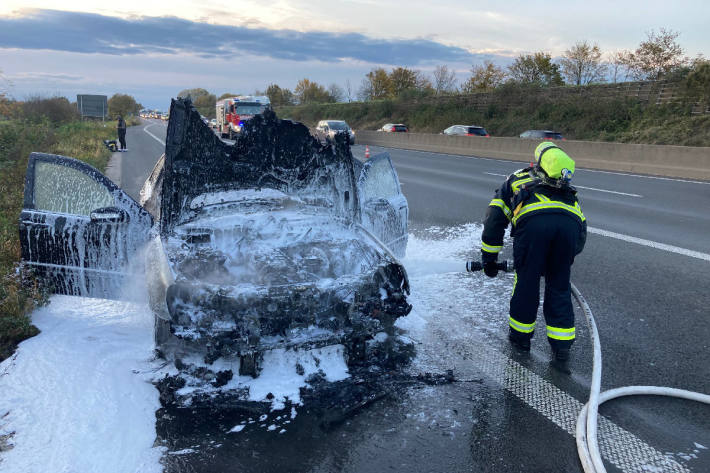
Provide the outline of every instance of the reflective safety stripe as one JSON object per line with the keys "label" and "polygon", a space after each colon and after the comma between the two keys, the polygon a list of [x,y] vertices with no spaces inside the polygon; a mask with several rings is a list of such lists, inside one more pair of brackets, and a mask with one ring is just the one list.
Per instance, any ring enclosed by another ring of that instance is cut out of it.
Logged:
{"label": "reflective safety stripe", "polygon": [[530,178],[524,178],[526,179],[521,179],[517,181],[515,181],[511,183],[511,187],[514,192],[518,192],[519,187],[528,182],[530,182],[534,179]]}
{"label": "reflective safety stripe", "polygon": [[482,241],[481,242],[481,247],[482,251],[489,253],[499,253],[502,249],[502,245],[500,246],[489,245]]}
{"label": "reflective safety stripe", "polygon": [[546,196],[541,194],[535,193],[535,196],[542,202],[552,202],[552,200]]}
{"label": "reflective safety stripe", "polygon": [[517,284],[518,279],[517,275],[517,271],[514,271],[514,282],[512,291],[511,296],[516,292],[515,291]]}
{"label": "reflective safety stripe", "polygon": [[577,201],[574,206],[557,201],[544,202],[539,202],[523,206],[519,213],[518,213],[513,217],[512,222],[515,225],[520,217],[532,211],[548,209],[562,209],[570,212],[579,217],[582,221],[586,220]]}
{"label": "reflective safety stripe", "polygon": [[524,333],[533,333],[535,326],[535,322],[528,324],[523,323],[516,320],[511,316],[509,319],[509,323],[510,327],[519,332]]}
{"label": "reflective safety stripe", "polygon": [[575,340],[575,327],[569,328],[562,328],[554,327],[547,325],[547,337],[558,340]]}
{"label": "reflective safety stripe", "polygon": [[489,206],[493,206],[498,207],[503,211],[506,217],[510,220],[511,218],[511,212],[509,208],[502,199],[493,199],[489,204]]}

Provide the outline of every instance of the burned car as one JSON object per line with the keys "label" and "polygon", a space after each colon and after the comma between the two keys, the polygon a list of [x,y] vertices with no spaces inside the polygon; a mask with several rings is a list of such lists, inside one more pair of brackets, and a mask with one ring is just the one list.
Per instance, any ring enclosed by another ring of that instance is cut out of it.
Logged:
{"label": "burned car", "polygon": [[[258,377],[265,352],[278,349],[309,349],[340,345],[349,368],[392,363],[396,353],[408,352],[407,341],[397,335],[394,321],[409,312],[407,274],[398,259],[406,250],[408,206],[388,154],[380,154],[363,163],[354,159],[344,138],[321,144],[303,125],[279,119],[270,110],[250,121],[233,145],[225,143],[210,130],[188,100],[177,99],[171,105],[165,151],[141,191],[140,205],[92,167],[70,158],[33,152],[29,160],[20,228],[23,261],[49,280],[57,293],[110,298],[125,297],[125,280],[146,276],[151,308],[155,315],[156,349],[177,367],[174,386],[197,385],[225,386],[236,375]],[[224,369],[226,359],[236,369]]]}

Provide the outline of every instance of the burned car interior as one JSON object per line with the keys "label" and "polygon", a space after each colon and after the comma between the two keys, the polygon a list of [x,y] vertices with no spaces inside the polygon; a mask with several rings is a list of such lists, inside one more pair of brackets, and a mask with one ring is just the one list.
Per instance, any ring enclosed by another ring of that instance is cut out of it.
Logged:
{"label": "burned car interior", "polygon": [[[188,99],[172,100],[164,153],[141,190],[141,203],[136,202],[95,169],[71,158],[33,153],[28,168],[20,229],[23,261],[53,281],[54,292],[95,297],[121,298],[120,286],[141,259],[155,320],[156,351],[178,369],[168,384],[170,400],[181,401],[180,393],[189,392],[189,399],[214,396],[217,389],[234,387],[238,377],[259,377],[264,352],[276,349],[296,350],[341,345],[349,369],[376,369],[401,358],[390,355],[390,350],[411,350],[410,342],[399,336],[394,322],[411,311],[407,274],[397,258],[406,252],[408,207],[388,154],[380,154],[363,163],[354,158],[344,136],[324,143],[312,136],[305,125],[278,119],[270,109],[248,121],[233,145],[222,141],[203,121]],[[44,178],[50,165],[54,183]],[[232,369],[223,369],[223,360],[230,360]]]}

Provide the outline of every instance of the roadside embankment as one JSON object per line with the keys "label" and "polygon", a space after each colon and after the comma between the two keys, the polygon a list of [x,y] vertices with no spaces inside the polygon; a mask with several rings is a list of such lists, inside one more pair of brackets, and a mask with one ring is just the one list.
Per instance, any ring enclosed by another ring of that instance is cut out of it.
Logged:
{"label": "roadside embankment", "polygon": [[22,209],[25,175],[29,154],[34,151],[58,154],[78,158],[103,171],[111,154],[103,143],[103,139],[114,139],[116,135],[116,122],[84,122],[74,121],[54,122],[47,117],[21,116],[8,120],[0,120],[0,361],[10,355],[19,342],[36,334],[38,330],[31,325],[30,313],[37,306],[47,302],[47,293],[33,276],[18,266],[21,254],[18,230],[18,219]]}
{"label": "roadside embankment", "polygon": [[[564,141],[559,143],[576,161],[578,166],[594,169],[627,172],[693,179],[710,180],[710,147],[699,147],[635,144],[581,141]],[[542,140],[529,140],[517,138],[488,138],[417,133],[388,133],[363,130],[358,132],[356,137],[357,143],[386,147],[470,156],[495,158],[526,162],[530,162],[535,148]]]}

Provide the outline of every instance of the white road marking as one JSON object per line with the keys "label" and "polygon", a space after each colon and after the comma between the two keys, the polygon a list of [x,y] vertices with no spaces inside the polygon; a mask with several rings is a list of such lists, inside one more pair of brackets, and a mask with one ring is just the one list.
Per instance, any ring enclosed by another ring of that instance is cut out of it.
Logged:
{"label": "white road marking", "polygon": [[[480,239],[482,225],[470,224],[446,229],[434,227],[434,240],[410,235],[405,267],[410,271],[412,292],[409,300],[415,306],[408,317],[399,319],[397,324],[419,343],[414,364],[416,370],[435,371],[443,366],[453,368],[459,380],[484,375],[489,381],[491,394],[509,414],[515,415],[516,406],[508,409],[507,402],[498,392],[504,390],[519,399],[523,416],[520,421],[525,421],[530,415],[526,413],[528,407],[574,437],[576,420],[583,403],[534,371],[533,366],[538,366],[538,350],[534,350],[526,361],[518,361],[493,346],[507,345],[507,341],[501,342],[499,337],[491,337],[492,332],[506,331],[507,310],[491,306],[505,306],[512,282],[510,276],[493,280],[465,277],[458,273],[450,273],[447,261],[454,261]],[[689,472],[688,468],[601,415],[599,421],[599,443],[603,457],[622,471],[637,473],[652,471],[675,472]],[[559,454],[574,451],[572,439],[568,445],[559,445]],[[583,325],[578,328],[578,337],[588,338],[587,327]],[[506,427],[515,428],[516,419],[512,419]],[[583,390],[585,381],[578,378],[577,382]],[[546,345],[545,340],[538,340],[539,344]],[[472,317],[475,321],[468,321],[465,317]],[[425,271],[417,275],[417,269]],[[443,240],[440,235],[447,235]],[[532,361],[532,366],[525,364]]]}
{"label": "white road marking", "polygon": [[591,172],[611,174],[617,175],[634,177],[650,179],[663,180],[695,184],[710,185],[710,181],[698,181],[690,180],[679,178],[663,177],[659,176],[641,175],[620,172],[599,170],[587,169],[583,169],[587,172]]}
{"label": "white road marking", "polygon": [[[628,193],[590,187],[575,185],[576,188],[591,190],[601,192],[622,195],[639,198],[642,198],[643,196],[638,194]],[[485,174],[494,176],[507,177],[507,175],[503,174],[487,172],[483,172]]]}
{"label": "white road marking", "polygon": [[[583,405],[580,401],[507,356],[489,347],[484,343],[470,343],[469,339],[454,340],[457,353],[466,353],[468,360],[475,360],[475,368],[491,378],[523,402],[572,436],[575,434],[576,419]],[[603,416],[599,416],[599,442],[602,455],[611,463],[622,471],[638,473],[650,471],[679,472],[690,472],[685,467],[648,444],[632,433],[622,428]],[[441,340],[451,340],[453,333],[445,329],[435,328]]]}
{"label": "white road marking", "polygon": [[574,187],[582,189],[592,190],[595,191],[615,194],[622,195],[639,198],[642,198],[643,196],[638,194],[628,193],[616,191],[601,189],[590,187],[575,185]]}
{"label": "white road marking", "polygon": [[699,259],[706,261],[710,261],[710,254],[700,252],[667,244],[639,238],[628,235],[613,232],[593,227],[588,227],[588,232],[595,234],[645,246],[665,251],[682,255]]}
{"label": "white road marking", "polygon": [[148,132],[148,128],[154,125],[155,125],[155,122],[144,127],[143,130],[145,132],[150,136],[152,137],[164,146],[165,146],[165,142],[149,131]]}

